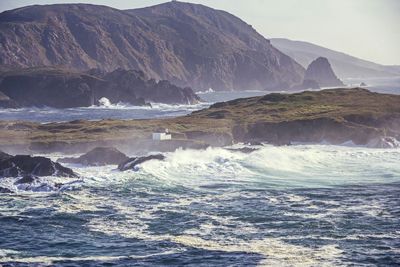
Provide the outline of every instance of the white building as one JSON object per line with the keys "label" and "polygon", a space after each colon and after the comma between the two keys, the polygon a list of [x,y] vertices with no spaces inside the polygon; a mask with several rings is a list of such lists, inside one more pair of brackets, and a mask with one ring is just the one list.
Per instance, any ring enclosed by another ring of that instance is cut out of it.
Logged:
{"label": "white building", "polygon": [[172,135],[169,133],[168,129],[165,129],[165,131],[161,131],[153,133],[152,135],[152,139],[156,141],[170,140],[172,139]]}

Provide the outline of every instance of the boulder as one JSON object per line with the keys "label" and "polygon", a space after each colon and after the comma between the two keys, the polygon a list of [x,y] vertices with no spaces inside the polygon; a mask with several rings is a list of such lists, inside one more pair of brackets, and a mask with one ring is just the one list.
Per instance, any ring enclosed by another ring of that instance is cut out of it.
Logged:
{"label": "boulder", "polygon": [[72,170],[63,166],[58,163],[54,162],[47,158],[43,157],[34,157],[27,155],[19,155],[0,161],[0,177],[17,177],[30,175],[35,176],[46,176],[69,177],[74,178],[78,177]]}
{"label": "boulder", "polygon": [[117,165],[122,162],[127,161],[129,158],[123,153],[116,149],[112,147],[97,147],[85,154],[77,158],[67,158],[59,159],[58,162],[64,163],[83,164],[81,165],[94,166]]}
{"label": "boulder", "polygon": [[133,170],[139,165],[145,162],[152,160],[164,160],[165,158],[165,156],[161,154],[155,154],[157,155],[153,155],[141,157],[131,158],[120,164],[119,163],[118,169],[121,171]]}
{"label": "boulder", "polygon": [[0,194],[7,194],[14,193],[12,191],[7,188],[1,187],[0,188]]}
{"label": "boulder", "polygon": [[14,183],[15,185],[26,184],[30,184],[34,182],[36,177],[35,177],[31,175],[27,175],[22,178],[18,180]]}
{"label": "boulder", "polygon": [[242,148],[227,148],[227,150],[234,152],[240,152],[246,154],[250,154],[260,149],[256,148],[244,147]]}

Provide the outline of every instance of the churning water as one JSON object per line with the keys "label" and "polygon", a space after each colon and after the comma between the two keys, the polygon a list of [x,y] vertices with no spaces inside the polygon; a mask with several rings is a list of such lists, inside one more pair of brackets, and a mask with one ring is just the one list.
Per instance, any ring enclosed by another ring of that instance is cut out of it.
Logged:
{"label": "churning water", "polygon": [[[82,176],[82,180],[71,185],[69,190],[42,193],[21,191],[14,195],[0,195],[0,265],[75,266],[156,266],[175,265],[204,266],[369,266],[395,266],[400,264],[400,149],[387,150],[319,145],[300,145],[287,147],[260,146],[258,150],[250,154],[218,148],[203,150],[180,150],[167,154],[166,161],[150,161],[142,164],[138,171],[119,173],[114,166],[102,167],[88,167],[69,165]],[[5,181],[0,186],[11,186]]]}
{"label": "churning water", "polygon": [[[129,119],[140,119],[163,118],[182,116],[186,115],[194,111],[209,107],[212,103],[227,101],[239,98],[243,98],[264,95],[269,92],[263,91],[223,91],[221,92],[210,90],[198,93],[204,102],[196,105],[170,105],[153,103],[152,107],[144,106],[145,107],[127,105],[122,103],[110,105],[107,101],[102,101],[99,106],[63,109],[47,108],[35,108],[37,107],[14,109],[0,109],[0,120],[12,120],[31,121],[43,123],[69,121],[82,119],[87,120],[116,119],[128,120]],[[359,86],[361,82],[367,83],[367,89],[374,91],[383,93],[400,94],[400,77],[390,77],[388,78],[365,78],[361,79],[351,78],[345,80],[345,83],[352,87]],[[286,91],[277,91],[281,93]]]}

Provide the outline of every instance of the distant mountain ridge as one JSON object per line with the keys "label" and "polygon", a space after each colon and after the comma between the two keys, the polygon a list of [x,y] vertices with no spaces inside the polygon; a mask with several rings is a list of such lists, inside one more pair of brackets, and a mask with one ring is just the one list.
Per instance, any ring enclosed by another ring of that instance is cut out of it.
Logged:
{"label": "distant mountain ridge", "polygon": [[277,48],[294,59],[303,66],[306,67],[314,60],[319,57],[326,57],[331,64],[334,71],[340,78],[373,77],[377,77],[400,76],[400,66],[387,66],[360,59],[346,54],[329,49],[307,42],[297,41],[281,38],[271,38],[271,43]]}
{"label": "distant mountain ridge", "polygon": [[217,10],[200,5],[179,2],[175,1],[142,9],[120,10],[108,7],[84,4],[68,4],[37,6],[30,6],[0,13],[0,65],[24,67],[47,66],[61,66],[80,71],[95,68],[111,71],[118,68],[140,70],[156,80],[166,79],[182,87],[189,86],[196,90],[205,90],[211,88],[215,90],[237,90],[289,88],[291,85],[300,83],[304,75],[305,68],[271,45],[269,41],[240,19],[226,12]]}

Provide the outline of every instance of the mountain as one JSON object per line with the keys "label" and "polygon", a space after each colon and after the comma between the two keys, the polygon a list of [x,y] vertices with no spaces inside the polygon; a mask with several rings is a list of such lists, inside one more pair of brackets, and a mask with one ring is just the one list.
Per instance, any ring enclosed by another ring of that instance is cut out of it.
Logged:
{"label": "mountain", "polygon": [[339,87],[344,85],[343,82],[338,79],[335,74],[327,58],[321,57],[320,57],[315,60],[311,62],[306,71],[304,81],[316,81],[320,87]]}
{"label": "mountain", "polygon": [[104,6],[82,4],[38,5],[25,7],[0,13],[0,65],[25,67],[44,66],[62,66],[76,70],[84,70],[98,68],[108,72],[119,68],[140,70],[156,80],[166,79],[182,87],[190,86],[196,90],[212,88],[216,90],[272,89],[288,87],[301,81],[304,74],[304,68],[271,45],[269,41],[240,19],[226,12],[199,5],[173,1],[168,3],[141,9],[127,10],[119,10]]}
{"label": "mountain", "polygon": [[276,38],[271,39],[271,44],[300,63],[302,66],[306,67],[314,60],[319,57],[326,57],[331,64],[334,71],[340,78],[377,77],[400,76],[400,68],[396,68],[396,66],[386,66],[367,61],[339,52],[322,47],[311,43],[299,41],[293,41],[288,39]]}
{"label": "mountain", "polygon": [[134,105],[146,105],[146,102],[157,102],[171,104],[191,104],[198,103],[201,99],[189,88],[180,88],[167,81],[156,82],[155,80],[148,79],[142,71],[131,71],[119,69],[109,73],[104,73],[98,70],[91,70],[87,72],[80,72],[50,67],[41,68],[31,68],[0,73],[0,107],[10,108],[15,107],[37,106],[41,107],[45,106],[59,108],[86,107],[97,104],[101,98],[106,97],[112,103],[124,102]]}

